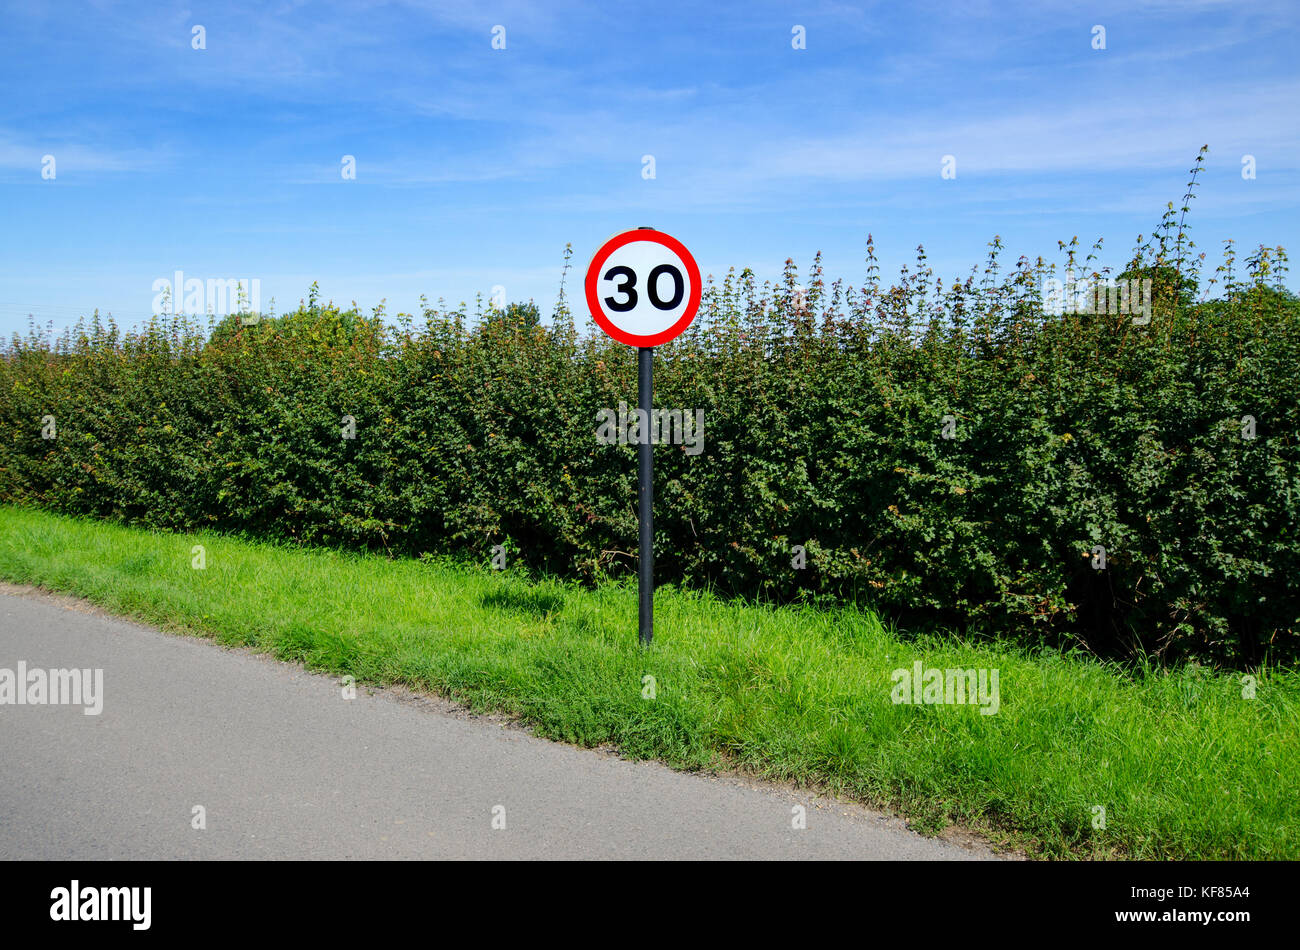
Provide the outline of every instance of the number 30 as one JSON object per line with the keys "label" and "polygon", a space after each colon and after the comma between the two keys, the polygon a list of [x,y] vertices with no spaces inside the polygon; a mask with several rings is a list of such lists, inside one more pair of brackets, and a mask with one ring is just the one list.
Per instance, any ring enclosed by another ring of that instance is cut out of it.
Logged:
{"label": "number 30", "polygon": [[[671,264],[660,264],[651,270],[647,284],[647,291],[650,301],[655,308],[666,311],[674,309],[681,303],[685,289],[685,281],[679,269]],[[609,268],[602,277],[607,280],[623,279],[615,288],[617,292],[623,294],[624,298],[620,303],[613,296],[605,297],[603,302],[614,312],[626,312],[635,308],[638,301],[638,295],[635,288],[636,274],[630,267],[620,265]],[[670,275],[674,285],[673,293],[670,299],[665,301],[659,296],[658,289],[659,278],[664,275]]]}

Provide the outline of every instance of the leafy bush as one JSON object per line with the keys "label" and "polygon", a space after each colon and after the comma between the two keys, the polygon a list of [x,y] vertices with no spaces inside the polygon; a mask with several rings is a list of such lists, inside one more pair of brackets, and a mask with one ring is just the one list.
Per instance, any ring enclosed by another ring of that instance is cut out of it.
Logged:
{"label": "leafy bush", "polygon": [[[1300,302],[1283,288],[1286,253],[1260,247],[1239,281],[1232,244],[1198,300],[1202,266],[1185,223],[1190,187],[1178,222],[1172,203],[1154,237],[1136,249],[1122,276],[1153,280],[1151,323],[1121,313],[1045,313],[1041,288],[1057,267],[1022,258],[1004,275],[995,238],[982,274],[944,284],[918,251],[917,266],[882,288],[869,238],[865,284],[825,283],[818,257],[802,289],[792,261],[778,284],[758,284],[749,270],[709,280],[699,318],[688,332],[656,353],[656,406],[705,411],[704,454],[665,444],[656,451],[656,577],[755,598],[863,600],[908,624],[950,626],[975,634],[1074,644],[1108,655],[1151,653],[1239,665],[1294,662],[1300,652],[1300,479]],[[503,543],[514,566],[592,581],[635,571],[635,448],[596,442],[596,410],[635,402],[635,352],[574,321],[562,299],[548,327],[530,303],[480,315],[424,305],[422,320],[320,305],[314,296],[295,312],[247,326],[231,317],[214,327],[165,316],[127,335],[97,316],[55,340],[34,330],[6,345],[0,365],[0,499],[167,529],[206,527],[303,543],[485,558]],[[1063,246],[1068,267],[1105,279],[1094,252],[1078,263],[1077,240]],[[793,545],[806,547],[806,569],[792,568]],[[56,438],[41,438],[45,416],[55,417]],[[1094,569],[1095,546],[1106,548],[1105,570]],[[355,438],[343,438],[344,415],[355,419]]]}

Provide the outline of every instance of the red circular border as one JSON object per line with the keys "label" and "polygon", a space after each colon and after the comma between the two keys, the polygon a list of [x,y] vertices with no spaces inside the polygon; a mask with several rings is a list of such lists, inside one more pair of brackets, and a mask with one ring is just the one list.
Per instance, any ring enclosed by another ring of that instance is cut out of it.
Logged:
{"label": "red circular border", "polygon": [[[635,347],[653,347],[670,341],[678,336],[690,325],[697,313],[702,295],[700,272],[695,259],[682,243],[668,234],[650,229],[634,229],[614,235],[597,250],[590,262],[584,282],[587,302],[591,315],[599,327],[616,341]],[[613,252],[626,245],[638,241],[649,241],[660,244],[675,253],[686,266],[691,284],[690,297],[681,317],[668,329],[649,336],[631,334],[616,327],[601,309],[597,289],[600,271]]]}

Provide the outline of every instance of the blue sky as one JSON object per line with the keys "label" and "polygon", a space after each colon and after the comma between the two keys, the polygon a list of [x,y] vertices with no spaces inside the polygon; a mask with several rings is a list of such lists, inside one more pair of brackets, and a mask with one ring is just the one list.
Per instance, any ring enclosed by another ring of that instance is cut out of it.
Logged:
{"label": "blue sky", "polygon": [[[682,239],[708,274],[746,266],[774,278],[788,256],[803,270],[820,249],[828,277],[862,280],[865,236],[873,233],[886,277],[912,259],[920,242],[941,275],[966,275],[998,233],[1009,255],[1056,255],[1057,239],[1106,240],[1108,263],[1121,264],[1138,233],[1149,234],[1168,200],[1178,200],[1199,146],[1212,147],[1192,219],[1194,239],[1216,264],[1222,240],[1300,247],[1300,7],[1293,2],[901,3],[302,3],[273,1],[243,4],[0,3],[0,334],[24,328],[29,313],[58,327],[97,307],[129,325],[149,314],[159,277],[257,278],[280,312],[295,305],[315,279],[326,299],[414,311],[421,293],[454,303],[503,286],[509,300],[534,299],[549,313],[569,241],[579,272],[604,237],[632,226],[653,225]],[[341,177],[343,155],[356,156],[356,180]],[[1242,179],[1242,155],[1255,156],[1257,178]],[[793,26],[806,28],[806,50],[792,49]],[[941,178],[943,155],[955,156],[956,178]],[[1105,26],[1106,50],[1093,49],[1093,26]],[[193,26],[204,26],[206,49],[192,49]],[[43,156],[55,156],[55,179],[42,179]],[[641,177],[645,154],[655,156],[655,179]],[[506,49],[492,49],[495,25],[505,27]]]}

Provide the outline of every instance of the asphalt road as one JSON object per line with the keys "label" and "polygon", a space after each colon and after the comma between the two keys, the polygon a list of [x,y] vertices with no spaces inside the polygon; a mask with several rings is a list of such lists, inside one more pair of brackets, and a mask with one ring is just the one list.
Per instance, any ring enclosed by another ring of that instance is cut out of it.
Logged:
{"label": "asphalt road", "polygon": [[[877,859],[942,860],[992,857],[987,851],[920,837],[897,822],[862,808],[733,777],[707,777],[542,740],[499,718],[468,716],[452,704],[391,690],[359,690],[348,700],[336,680],[283,663],[112,618],[75,602],[12,589],[0,596],[0,670],[85,668],[103,670],[103,709],[96,717],[70,705],[0,705],[0,859],[382,859]],[[806,829],[791,827],[795,805],[806,807]],[[193,828],[196,805],[203,808],[206,828]]]}

